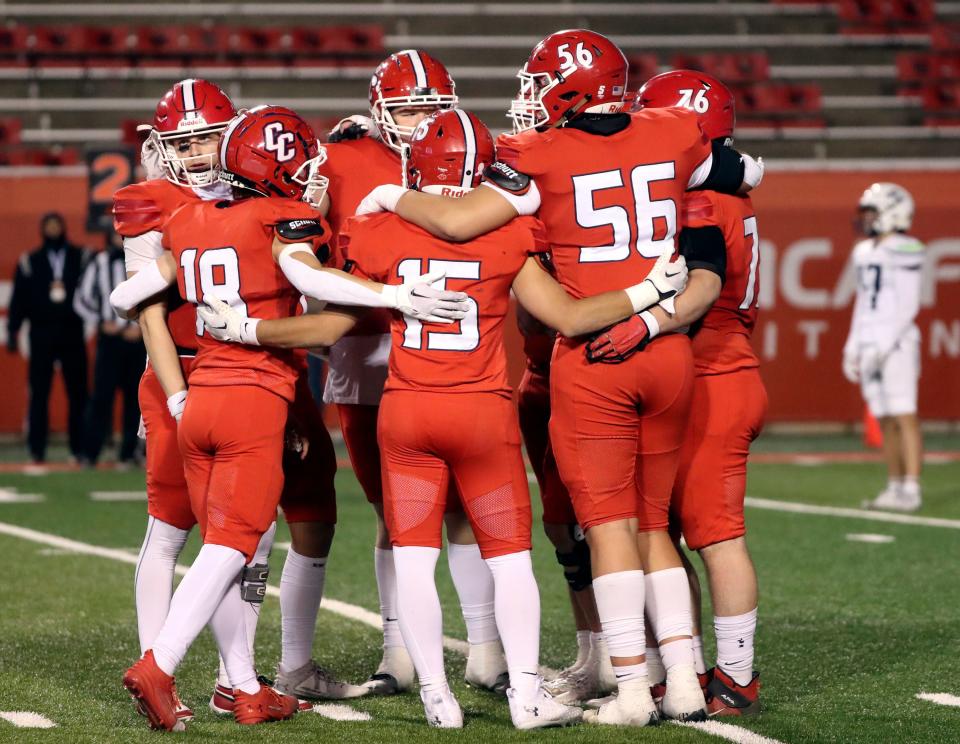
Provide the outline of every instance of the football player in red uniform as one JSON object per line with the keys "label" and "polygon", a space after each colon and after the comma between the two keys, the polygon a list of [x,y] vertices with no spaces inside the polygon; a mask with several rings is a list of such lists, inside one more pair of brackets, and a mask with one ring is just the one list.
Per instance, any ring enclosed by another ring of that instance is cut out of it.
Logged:
{"label": "football player in red uniform", "polygon": [[[173,589],[175,563],[194,523],[177,438],[177,425],[186,398],[186,380],[197,349],[196,320],[194,308],[172,292],[144,304],[138,317],[150,361],[140,382],[139,399],[146,437],[146,487],[148,502],[148,524],[135,575],[135,591],[141,652],[149,649],[167,614]],[[177,83],[159,100],[150,132],[141,153],[148,180],[119,189],[114,196],[115,229],[123,236],[128,277],[133,275],[162,255],[161,226],[177,208],[192,201],[230,198],[230,189],[218,180],[217,146],[220,134],[236,113],[231,102],[219,87],[205,80],[189,79]],[[247,611],[251,638],[256,627],[257,613],[252,607]],[[266,540],[257,561],[265,563],[270,541]],[[182,703],[177,713],[188,721],[193,715]]]}
{"label": "football player in red uniform", "polygon": [[[711,145],[693,113],[675,109],[623,113],[628,64],[620,49],[602,35],[580,29],[555,33],[537,44],[518,76],[522,86],[510,109],[517,134],[500,138],[500,162],[488,169],[486,185],[457,201],[383,185],[366,197],[360,211],[390,210],[445,239],[463,241],[502,225],[518,215],[537,213],[545,225],[559,281],[576,297],[620,287],[642,277],[659,254],[673,251],[684,191],[703,187],[733,193],[759,184],[763,163],[725,147]],[[671,681],[661,709],[665,716],[688,720],[706,717],[705,702],[694,670],[687,582],[679,556],[667,532],[670,498],[692,394],[693,362],[688,338],[667,333],[654,341],[645,355],[635,355],[616,367],[588,363],[582,340],[559,340],[551,367],[551,439],[559,469],[590,547],[594,592],[604,634],[619,681],[619,696],[587,719],[599,723],[643,726],[658,719],[645,668],[644,597]],[[602,458],[606,467],[592,467]]]}
{"label": "football player in red uniform", "polygon": [[[684,230],[715,234],[700,244],[713,244],[713,250],[687,256],[691,279],[671,316],[659,307],[623,322],[590,344],[589,353],[596,359],[621,359],[662,333],[690,326],[695,368],[693,403],[673,493],[672,513],[689,547],[699,552],[706,567],[714,610],[714,626],[717,643],[717,662],[706,691],[709,715],[751,715],[759,712],[759,675],[752,670],[758,601],[756,573],[745,542],[744,502],[749,446],[762,429],[768,399],[758,370],[759,362],[749,342],[756,322],[759,292],[759,241],[757,219],[749,196],[700,191],[688,194],[684,204]],[[639,90],[637,106],[642,109],[678,107],[696,111],[704,131],[715,142],[731,145],[735,122],[734,96],[722,82],[699,71],[677,70],[653,77]],[[700,606],[695,607],[695,626],[699,630]],[[688,563],[694,583],[697,576]],[[702,665],[702,645],[697,662]]]}
{"label": "football player in red uniform", "polygon": [[[336,403],[343,436],[356,477],[377,516],[378,530],[373,554],[383,628],[383,658],[366,685],[375,694],[389,694],[408,690],[414,680],[414,668],[399,630],[396,607],[396,582],[390,538],[383,515],[379,449],[377,442],[377,416],[386,376],[390,344],[388,312],[369,312],[346,337],[330,348],[324,401]],[[330,178],[330,207],[327,218],[336,237],[346,219],[353,216],[362,198],[376,185],[402,183],[401,150],[420,121],[436,111],[457,105],[456,84],[442,63],[425,52],[413,49],[393,53],[376,68],[369,89],[370,115],[366,132],[350,118],[341,123],[351,129],[348,133],[336,128],[327,147],[328,158],[320,171]],[[502,682],[506,669],[493,615],[493,584],[461,509],[453,508],[446,518],[449,567],[463,610],[470,646],[465,673],[466,682],[476,687],[491,688]]]}
{"label": "football player in red uniform", "polygon": [[[289,403],[293,400],[299,368],[293,353],[261,351],[225,345],[201,334],[198,354],[190,373],[191,391],[178,434],[193,513],[200,525],[205,545],[173,597],[164,625],[140,660],[127,671],[123,682],[157,729],[181,730],[185,724],[177,718],[172,675],[199,631],[210,621],[234,692],[234,715],[238,723],[251,724],[291,717],[297,710],[297,700],[259,683],[254,670],[242,610],[242,591],[260,593],[264,583],[242,586],[260,541],[273,522],[283,482],[281,462]],[[220,138],[221,178],[245,193],[274,198],[185,203],[162,225],[164,254],[114,290],[110,301],[118,312],[129,313],[136,305],[177,281],[181,297],[194,304],[214,295],[243,310],[271,316],[286,316],[297,310],[301,294],[323,301],[400,309],[419,318],[450,322],[444,314],[461,315],[457,294],[430,289],[431,276],[402,286],[386,286],[323,270],[311,247],[325,248],[330,232],[313,208],[299,200],[305,191],[322,183],[316,171],[321,156],[313,132],[295,113],[279,107],[257,107],[235,118]]]}
{"label": "football player in red uniform", "polygon": [[[537,671],[539,600],[530,565],[530,508],[516,413],[509,395],[502,335],[511,289],[534,316],[571,337],[586,333],[635,308],[653,304],[682,287],[684,266],[668,263],[668,252],[636,286],[579,300],[572,299],[532,257],[546,250],[542,224],[523,217],[465,244],[445,242],[395,216],[381,213],[348,221],[339,238],[353,271],[382,280],[419,274],[425,266],[446,272],[448,282],[466,291],[470,308],[457,327],[439,328],[393,316],[389,374],[379,424],[385,491],[385,513],[394,547],[401,631],[414,657],[428,720],[434,726],[461,727],[462,713],[447,684],[443,663],[440,605],[432,579],[439,550],[448,482],[453,477],[495,584],[496,621],[505,647],[511,687],[508,693],[512,718],[518,729],[568,723],[579,719],[579,711],[559,704],[543,691]],[[436,114],[418,127],[412,139],[409,176],[414,188],[458,196],[477,185],[484,164],[493,157],[492,138],[476,117],[457,109]],[[253,335],[236,312],[216,302],[231,318],[203,313],[208,326],[226,330],[225,338],[292,346],[331,342],[355,322],[352,316],[330,312],[314,317],[259,322]]]}

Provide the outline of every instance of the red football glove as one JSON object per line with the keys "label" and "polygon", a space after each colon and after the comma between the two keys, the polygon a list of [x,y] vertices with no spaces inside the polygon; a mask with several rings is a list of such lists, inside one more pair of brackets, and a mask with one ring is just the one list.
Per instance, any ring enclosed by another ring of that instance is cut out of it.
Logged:
{"label": "red football glove", "polygon": [[611,327],[594,337],[586,346],[586,353],[589,363],[603,363],[614,364],[623,362],[638,351],[642,350],[651,339],[650,331],[645,321],[638,315],[633,315],[627,319]]}

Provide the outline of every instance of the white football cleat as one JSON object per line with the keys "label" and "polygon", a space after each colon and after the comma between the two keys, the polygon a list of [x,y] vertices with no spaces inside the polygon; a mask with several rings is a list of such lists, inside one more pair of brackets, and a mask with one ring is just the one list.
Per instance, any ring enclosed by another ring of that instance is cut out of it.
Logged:
{"label": "white football cleat", "polygon": [[862,504],[863,509],[887,510],[891,511],[908,512],[916,511],[921,505],[920,493],[905,494],[901,488],[888,487],[872,500],[865,500]]}
{"label": "white football cleat", "polygon": [[607,644],[605,639],[601,638],[597,645],[596,653],[599,663],[599,683],[601,692],[609,694],[617,690],[618,686],[616,675],[611,660]]}
{"label": "white football cleat", "polygon": [[660,711],[663,718],[680,721],[703,721],[707,719],[706,703],[700,683],[693,664],[679,664],[667,670],[666,688],[660,703]]}
{"label": "white football cleat", "polygon": [[588,662],[575,672],[558,678],[544,685],[546,691],[556,699],[558,703],[567,704],[577,703],[600,696],[603,692],[600,682],[600,664]]}
{"label": "white football cleat", "polygon": [[355,685],[337,680],[327,671],[319,667],[312,659],[301,667],[291,672],[285,673],[278,670],[273,686],[278,691],[283,694],[295,697],[301,700],[338,700],[356,698],[370,693],[365,686]]}
{"label": "white football cleat", "polygon": [[390,695],[402,693],[411,689],[415,678],[415,671],[413,663],[405,647],[401,646],[384,647],[384,654],[375,674],[370,677],[364,684],[369,693],[375,695]]}
{"label": "white football cleat", "polygon": [[469,686],[503,694],[509,683],[509,676],[507,672],[507,666],[502,646],[499,640],[479,644],[470,644],[465,671],[465,682]]}
{"label": "white football cleat", "polygon": [[448,687],[444,689],[430,692],[422,690],[420,694],[428,724],[432,727],[443,728],[463,728],[463,714],[458,702]]}
{"label": "white football cleat", "polygon": [[608,703],[616,699],[618,693],[614,692],[612,694],[597,698],[587,699],[583,704],[585,708],[597,710],[607,703]]}
{"label": "white football cleat", "polygon": [[582,720],[583,712],[578,708],[562,704],[550,695],[544,688],[541,679],[537,685],[535,695],[527,701],[521,700],[515,688],[508,688],[507,695],[512,722],[517,730],[527,730],[551,727],[561,727],[576,724]]}
{"label": "white football cleat", "polygon": [[598,710],[589,710],[584,713],[583,720],[589,723],[604,725],[616,725],[638,727],[656,725],[659,721],[659,715],[650,693],[649,683],[646,677],[620,684],[617,697],[601,706]]}

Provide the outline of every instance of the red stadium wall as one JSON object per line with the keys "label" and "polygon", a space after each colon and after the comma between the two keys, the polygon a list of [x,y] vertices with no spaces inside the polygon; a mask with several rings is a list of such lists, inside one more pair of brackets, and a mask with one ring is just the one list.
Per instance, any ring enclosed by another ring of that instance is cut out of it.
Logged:
{"label": "red stadium wall", "polygon": [[[761,244],[761,315],[754,342],[763,362],[762,371],[770,396],[769,421],[860,421],[863,407],[857,390],[842,378],[840,358],[848,323],[855,278],[846,268],[850,249],[855,239],[852,228],[853,209],[864,186],[875,180],[893,180],[911,190],[918,204],[914,233],[928,244],[928,263],[920,324],[923,335],[923,367],[920,400],[921,416],[933,419],[960,419],[960,384],[956,384],[960,367],[960,222],[957,218],[956,172],[773,173],[769,174],[754,199],[759,221]],[[102,237],[84,233],[88,195],[86,177],[80,175],[0,177],[0,223],[3,227],[0,256],[0,311],[5,319],[10,284],[18,255],[36,245],[38,216],[53,208],[65,214],[73,241],[101,247]],[[26,364],[22,358],[4,353],[0,358],[0,377],[4,382],[3,406],[0,410],[0,432],[20,432],[26,408]],[[518,335],[512,331],[508,336],[513,380],[517,380],[522,369]],[[56,431],[64,428],[63,392],[55,384],[52,425]]]}

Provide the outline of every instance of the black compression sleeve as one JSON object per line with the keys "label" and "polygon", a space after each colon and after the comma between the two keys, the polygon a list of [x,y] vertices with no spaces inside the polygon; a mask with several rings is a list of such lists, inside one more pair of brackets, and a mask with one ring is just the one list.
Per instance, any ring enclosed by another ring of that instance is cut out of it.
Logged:
{"label": "black compression sleeve", "polygon": [[728,194],[736,194],[743,182],[744,172],[744,166],[739,152],[731,148],[714,141],[712,145],[712,152],[713,158],[711,170],[705,182],[696,188],[700,190],[710,190]]}
{"label": "black compression sleeve", "polygon": [[718,275],[722,283],[725,281],[726,261],[726,247],[724,237],[720,228],[715,226],[704,226],[702,227],[687,227],[682,230],[679,238],[680,254],[685,257],[688,269],[705,269],[713,272]]}

